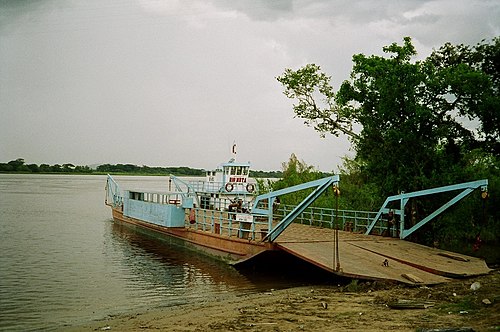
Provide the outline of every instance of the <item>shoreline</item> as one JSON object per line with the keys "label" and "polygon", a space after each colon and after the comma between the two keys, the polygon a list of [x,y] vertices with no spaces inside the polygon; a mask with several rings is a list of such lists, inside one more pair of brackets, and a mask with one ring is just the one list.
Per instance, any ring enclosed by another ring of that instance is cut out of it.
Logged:
{"label": "shoreline", "polygon": [[[467,279],[457,280],[431,287],[410,287],[398,284],[354,281],[345,286],[331,285],[303,286],[244,295],[226,299],[212,299],[202,303],[155,309],[139,313],[130,312],[77,326],[64,326],[57,330],[78,332],[89,331],[146,331],[150,330],[173,331],[235,331],[240,330],[263,331],[331,331],[358,330],[383,331],[391,330],[404,331],[414,331],[418,329],[471,328],[475,331],[497,331],[500,327],[500,271],[496,270],[487,275]],[[396,309],[389,307],[397,300],[404,300],[419,304],[427,304],[418,309]],[[471,284],[479,282],[481,288],[471,291]]]}

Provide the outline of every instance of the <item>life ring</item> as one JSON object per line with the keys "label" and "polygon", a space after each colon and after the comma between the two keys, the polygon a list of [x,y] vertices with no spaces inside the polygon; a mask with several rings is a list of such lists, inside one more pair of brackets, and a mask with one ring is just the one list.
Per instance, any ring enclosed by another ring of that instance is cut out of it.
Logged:
{"label": "life ring", "polygon": [[246,188],[247,192],[251,193],[255,190],[255,186],[253,184],[249,183],[250,184],[247,184]]}
{"label": "life ring", "polygon": [[227,192],[231,192],[234,188],[233,184],[232,183],[228,183],[225,185],[225,189]]}

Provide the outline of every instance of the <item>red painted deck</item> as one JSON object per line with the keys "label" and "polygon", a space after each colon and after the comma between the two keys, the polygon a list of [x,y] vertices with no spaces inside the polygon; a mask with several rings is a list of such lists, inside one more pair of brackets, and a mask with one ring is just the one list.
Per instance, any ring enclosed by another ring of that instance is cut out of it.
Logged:
{"label": "red painted deck", "polygon": [[[416,244],[404,240],[339,231],[339,254],[340,270],[336,272],[334,258],[334,230],[298,224],[291,224],[278,238],[276,242],[279,248],[335,274],[349,277],[376,280],[389,280],[412,284],[433,284],[445,282],[452,278],[473,276],[488,273],[490,270],[482,259],[457,254]],[[383,266],[386,259],[389,266]]]}

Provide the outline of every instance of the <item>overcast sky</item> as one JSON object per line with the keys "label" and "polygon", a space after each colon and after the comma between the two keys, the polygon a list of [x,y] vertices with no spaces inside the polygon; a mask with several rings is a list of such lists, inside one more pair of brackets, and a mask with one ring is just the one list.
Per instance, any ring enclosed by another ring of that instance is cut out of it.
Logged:
{"label": "overcast sky", "polygon": [[153,166],[185,166],[210,169],[229,158],[233,141],[237,142],[237,160],[251,162],[255,170],[278,170],[293,152],[306,163],[325,171],[337,170],[343,155],[353,155],[346,137],[328,136],[324,139],[293,115],[292,101],[286,98],[276,78],[287,68],[297,69],[308,63],[318,64],[331,76],[335,90],[351,74],[353,53],[380,54],[383,46],[396,42],[401,43],[404,36],[411,36],[421,59],[446,42],[474,45],[483,40],[500,35],[500,1],[458,0],[357,1],[227,0],[206,1],[186,0],[32,0],[0,0],[0,163],[23,157],[27,163],[73,163],[79,165],[102,163],[128,163]]}

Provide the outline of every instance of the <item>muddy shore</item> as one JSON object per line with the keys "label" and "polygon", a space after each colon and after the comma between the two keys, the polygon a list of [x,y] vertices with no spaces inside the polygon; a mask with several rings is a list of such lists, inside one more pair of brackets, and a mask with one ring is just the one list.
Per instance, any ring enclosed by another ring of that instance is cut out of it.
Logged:
{"label": "muddy shore", "polygon": [[495,271],[487,275],[454,281],[430,287],[411,287],[400,285],[353,281],[349,285],[313,286],[276,290],[224,300],[214,300],[201,303],[110,317],[80,326],[64,327],[60,331],[147,331],[151,330],[164,331],[353,331],[410,331],[452,328],[473,331],[500,331],[500,271]]}

